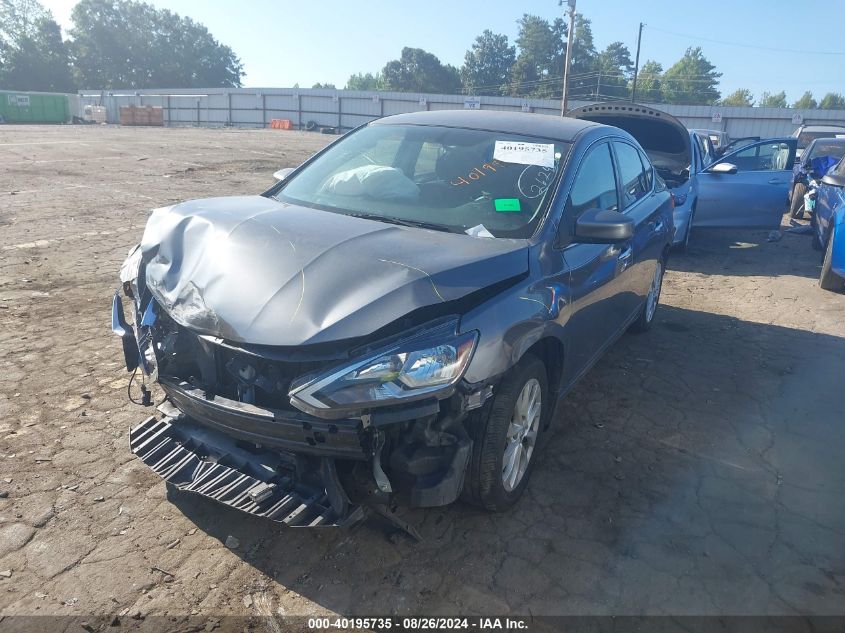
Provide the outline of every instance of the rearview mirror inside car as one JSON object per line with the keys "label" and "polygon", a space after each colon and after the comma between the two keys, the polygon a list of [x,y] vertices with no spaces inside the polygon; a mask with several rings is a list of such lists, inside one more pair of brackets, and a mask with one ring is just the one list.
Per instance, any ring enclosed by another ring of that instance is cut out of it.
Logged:
{"label": "rearview mirror inside car", "polygon": [[707,170],[712,173],[725,174],[736,174],[739,168],[735,165],[730,163],[719,163],[712,166]]}
{"label": "rearview mirror inside car", "polygon": [[574,241],[586,243],[613,243],[630,239],[633,235],[634,224],[632,219],[616,211],[595,208],[586,211],[579,216],[576,222],[575,229]]}
{"label": "rearview mirror inside car", "polygon": [[284,168],[275,172],[273,175],[276,180],[279,181],[285,180],[296,168]]}

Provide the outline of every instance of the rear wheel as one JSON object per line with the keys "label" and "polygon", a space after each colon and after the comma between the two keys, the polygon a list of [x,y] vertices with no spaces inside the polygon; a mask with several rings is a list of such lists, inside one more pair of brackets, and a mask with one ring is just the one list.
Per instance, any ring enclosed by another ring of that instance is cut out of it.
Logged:
{"label": "rear wheel", "polygon": [[526,486],[536,458],[536,451],[546,418],[551,409],[548,392],[546,368],[540,360],[528,354],[503,378],[492,401],[492,406],[481,409],[467,425],[469,433],[473,440],[472,454],[462,496],[466,501],[493,511],[502,511],[511,507],[518,499]]}
{"label": "rear wheel", "polygon": [[792,218],[803,218],[805,210],[804,196],[807,191],[807,186],[802,183],[796,183],[792,191],[790,210],[790,214]]}
{"label": "rear wheel", "polygon": [[651,328],[659,301],[665,266],[665,259],[659,259],[650,288],[641,312],[639,318],[635,321],[631,327],[632,332],[644,332]]}
{"label": "rear wheel", "polygon": [[833,291],[841,290],[844,282],[843,278],[836,274],[832,269],[833,236],[831,234],[827,241],[827,245],[819,279],[819,284],[822,289]]}

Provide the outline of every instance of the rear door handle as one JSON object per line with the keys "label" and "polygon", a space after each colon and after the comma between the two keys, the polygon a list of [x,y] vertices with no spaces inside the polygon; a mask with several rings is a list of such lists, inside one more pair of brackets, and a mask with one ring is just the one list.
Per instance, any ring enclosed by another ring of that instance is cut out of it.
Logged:
{"label": "rear door handle", "polygon": [[769,180],[768,179],[768,184],[785,184],[785,181],[778,178],[773,178]]}

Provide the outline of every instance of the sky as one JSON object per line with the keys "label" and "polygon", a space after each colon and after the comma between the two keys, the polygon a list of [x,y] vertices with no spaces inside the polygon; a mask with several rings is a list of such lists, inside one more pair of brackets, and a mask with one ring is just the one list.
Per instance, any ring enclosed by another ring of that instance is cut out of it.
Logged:
{"label": "sky", "polygon": [[[217,40],[231,47],[245,64],[244,87],[308,87],[317,82],[330,82],[342,89],[351,73],[378,71],[390,60],[398,58],[403,46],[422,48],[438,56],[442,62],[459,66],[476,36],[486,29],[507,35],[512,44],[517,34],[517,21],[523,13],[532,13],[550,20],[564,14],[557,0],[486,0],[409,2],[405,0],[322,0],[310,3],[266,0],[147,0],[158,8],[165,8],[203,23]],[[790,103],[810,89],[817,99],[830,90],[845,94],[845,38],[841,35],[845,18],[845,1],[817,0],[578,0],[578,11],[591,20],[595,43],[599,51],[612,41],[623,41],[634,56],[639,22],[645,22],[640,61],[655,59],[668,69],[691,46],[698,46],[723,75],[719,86],[724,97],[738,88],[748,88],[757,98],[764,91],[786,91]],[[65,30],[72,27],[70,16],[76,0],[41,0]]]}

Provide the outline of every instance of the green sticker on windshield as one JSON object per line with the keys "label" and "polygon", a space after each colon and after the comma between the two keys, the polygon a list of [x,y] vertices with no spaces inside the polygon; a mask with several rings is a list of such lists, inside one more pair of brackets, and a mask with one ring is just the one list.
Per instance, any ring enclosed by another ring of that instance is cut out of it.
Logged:
{"label": "green sticker on windshield", "polygon": [[505,199],[495,199],[494,201],[495,211],[500,212],[521,212],[520,200],[516,198],[507,198]]}

